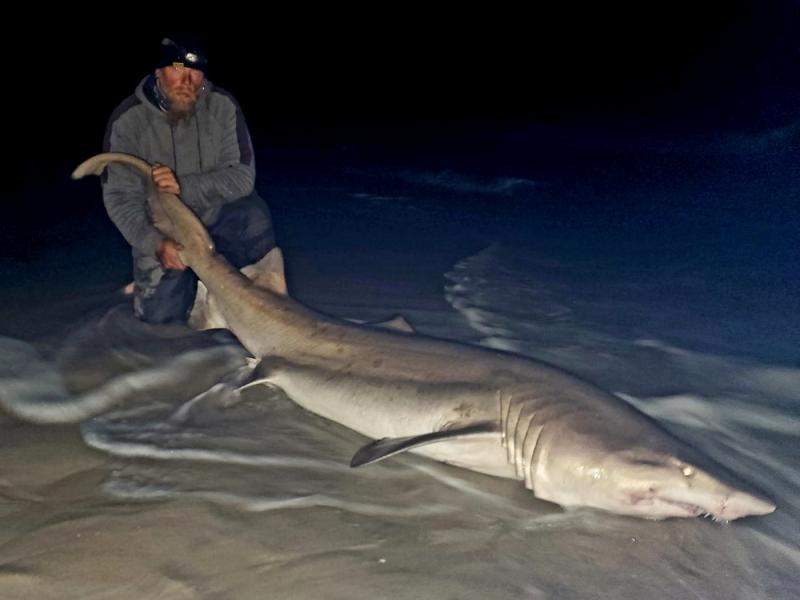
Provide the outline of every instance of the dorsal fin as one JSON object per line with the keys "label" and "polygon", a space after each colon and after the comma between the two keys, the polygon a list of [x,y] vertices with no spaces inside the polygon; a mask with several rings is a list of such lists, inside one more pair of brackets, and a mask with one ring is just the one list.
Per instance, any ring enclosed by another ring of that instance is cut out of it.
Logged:
{"label": "dorsal fin", "polygon": [[382,328],[407,333],[417,333],[413,327],[404,316],[398,314],[386,320],[378,321],[365,321],[360,319],[348,318],[346,320],[357,324],[371,327]]}
{"label": "dorsal fin", "polygon": [[389,329],[406,333],[415,333],[414,329],[408,321],[401,315],[399,314],[387,320],[378,322],[372,322],[366,323],[367,325]]}
{"label": "dorsal fin", "polygon": [[288,294],[284,270],[284,264],[282,252],[280,248],[276,246],[259,261],[245,267],[241,270],[243,274],[253,281],[256,286],[267,289],[284,296]]}

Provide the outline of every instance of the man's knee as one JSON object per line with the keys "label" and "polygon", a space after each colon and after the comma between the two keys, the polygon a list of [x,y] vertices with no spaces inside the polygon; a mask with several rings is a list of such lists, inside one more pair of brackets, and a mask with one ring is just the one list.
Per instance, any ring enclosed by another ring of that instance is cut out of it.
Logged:
{"label": "man's knee", "polygon": [[136,316],[142,320],[153,324],[178,323],[186,322],[196,294],[197,279],[193,272],[189,270],[181,271],[165,270],[153,259],[135,260],[134,269],[134,311]]}
{"label": "man's knee", "polygon": [[235,266],[239,268],[257,261],[275,246],[275,239],[270,212],[266,204],[256,193],[224,207],[216,223],[209,229],[218,251],[223,255]]}
{"label": "man's knee", "polygon": [[151,299],[144,299],[134,296],[134,312],[137,318],[148,323],[156,325],[175,323],[185,323],[188,319],[188,309],[171,303]]}

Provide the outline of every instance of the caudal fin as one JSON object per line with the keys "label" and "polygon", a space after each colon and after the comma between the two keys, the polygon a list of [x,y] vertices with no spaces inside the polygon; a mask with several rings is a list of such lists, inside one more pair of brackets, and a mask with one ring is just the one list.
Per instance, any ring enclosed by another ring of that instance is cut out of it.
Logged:
{"label": "caudal fin", "polygon": [[113,162],[121,162],[131,165],[143,175],[149,178],[151,170],[151,165],[139,157],[123,153],[113,152],[109,152],[96,155],[82,162],[73,172],[71,176],[74,179],[79,179],[89,175],[100,175],[107,166]]}
{"label": "caudal fin", "polygon": [[199,218],[181,200],[176,194],[157,191],[151,180],[151,165],[141,158],[128,154],[115,152],[98,154],[81,163],[72,174],[72,179],[79,179],[90,174],[100,175],[111,162],[118,162],[130,165],[144,177],[149,187],[148,203],[153,224],[164,236],[177,242],[182,246],[181,258],[187,266],[192,266],[197,259],[214,252],[214,245],[208,233]]}

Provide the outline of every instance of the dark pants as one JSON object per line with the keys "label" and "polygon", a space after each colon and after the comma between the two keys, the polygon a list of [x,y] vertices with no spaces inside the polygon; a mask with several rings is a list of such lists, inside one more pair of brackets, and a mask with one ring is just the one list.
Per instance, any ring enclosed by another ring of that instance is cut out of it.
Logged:
{"label": "dark pants", "polygon": [[[147,322],[155,324],[186,322],[195,298],[197,286],[197,278],[193,271],[164,270],[155,257],[138,255],[134,251],[134,308],[136,316]],[[240,268],[256,262],[275,246],[275,242],[270,213],[265,203],[257,194],[253,194],[222,207],[215,223],[208,230],[215,244],[217,252],[224,256],[233,266]]]}

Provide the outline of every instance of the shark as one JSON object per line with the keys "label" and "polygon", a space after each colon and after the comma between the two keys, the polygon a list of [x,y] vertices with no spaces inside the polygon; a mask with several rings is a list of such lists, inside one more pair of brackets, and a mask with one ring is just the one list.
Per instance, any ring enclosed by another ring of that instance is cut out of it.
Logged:
{"label": "shark", "polygon": [[616,514],[651,519],[706,516],[722,521],[772,513],[777,507],[766,495],[661,427],[659,423],[616,396],[558,368],[514,353],[417,334],[402,319],[381,327],[350,322],[319,312],[295,299],[288,293],[280,248],[276,248],[256,264],[239,272],[220,255],[200,219],[174,194],[157,191],[150,178],[151,165],[136,156],[104,152],[85,161],[73,172],[74,179],[101,173],[108,165],[122,163],[138,171],[148,189],[148,207],[155,228],[181,246],[180,257],[204,285],[193,316],[195,326],[227,327],[258,362],[258,382],[280,387],[294,402],[313,413],[354,430],[373,440],[356,451],[350,465],[357,468],[407,451],[488,475],[519,480],[536,497],[568,509],[587,507]]}

